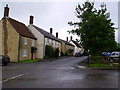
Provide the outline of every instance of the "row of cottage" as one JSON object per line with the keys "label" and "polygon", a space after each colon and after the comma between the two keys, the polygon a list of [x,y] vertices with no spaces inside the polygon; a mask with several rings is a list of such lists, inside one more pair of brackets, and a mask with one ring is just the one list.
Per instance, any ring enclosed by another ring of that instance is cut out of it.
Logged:
{"label": "row of cottage", "polygon": [[7,4],[5,8],[4,6],[4,16],[0,21],[0,55],[9,56],[12,63],[13,62],[17,62],[21,60],[26,60],[30,59],[43,58],[45,55],[45,47],[46,45],[50,45],[54,48],[59,48],[59,56],[61,56],[61,52],[65,53],[65,51],[71,49],[73,50],[72,55],[73,55],[77,52],[83,52],[84,50],[81,45],[73,40],[72,41],[72,36],[69,42],[68,40],[68,36],[66,41],[58,38],[58,32],[56,32],[56,36],[55,36],[52,34],[53,30],[54,29],[50,28],[50,33],[34,25],[33,22],[34,17],[32,16],[30,16],[29,25],[27,26],[24,24],[16,20],[9,17],[9,8]]}

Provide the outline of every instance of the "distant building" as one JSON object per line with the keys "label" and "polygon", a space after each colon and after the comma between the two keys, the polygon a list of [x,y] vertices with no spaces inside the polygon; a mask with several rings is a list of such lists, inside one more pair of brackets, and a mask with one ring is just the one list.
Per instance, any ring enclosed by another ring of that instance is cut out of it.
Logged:
{"label": "distant building", "polygon": [[18,62],[19,60],[34,59],[35,57],[35,52],[33,52],[36,46],[36,39],[35,37],[29,30],[25,25],[25,24],[22,23],[9,17],[9,8],[7,4],[6,7],[4,9],[4,16],[0,21],[0,55],[9,56],[12,63],[13,62]]}
{"label": "distant building", "polygon": [[120,43],[120,0],[118,3],[118,29],[119,27],[118,32],[118,43]]}
{"label": "distant building", "polygon": [[72,44],[68,42],[68,36],[66,41],[61,39],[60,39],[62,43],[61,46],[61,50],[63,54],[68,53],[68,55],[73,55],[74,53],[74,47],[76,47]]}
{"label": "distant building", "polygon": [[71,35],[70,39],[71,38],[69,42],[75,46],[74,52],[73,56],[74,55],[77,53],[81,53],[81,55],[84,51],[84,48],[79,44],[81,43],[77,43],[79,42],[73,40]]}
{"label": "distant building", "polygon": [[[54,48],[59,48],[59,50],[61,53],[61,41],[59,39],[52,35],[53,30],[54,29],[50,28],[50,33],[34,25],[33,24],[33,18],[35,17],[31,16],[30,15],[30,19],[28,27],[31,32],[36,36],[37,40],[36,45],[37,43],[37,53],[36,57],[39,58],[43,58],[45,55],[45,47],[46,45],[50,45]],[[60,57],[60,53],[59,54]]]}

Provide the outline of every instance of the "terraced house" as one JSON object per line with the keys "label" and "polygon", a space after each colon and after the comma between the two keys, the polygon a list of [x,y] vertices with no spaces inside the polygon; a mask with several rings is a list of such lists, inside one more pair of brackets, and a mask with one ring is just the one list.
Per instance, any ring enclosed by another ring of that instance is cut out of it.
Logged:
{"label": "terraced house", "polygon": [[61,50],[63,55],[67,54],[68,55],[73,55],[74,54],[74,50],[75,46],[72,44],[68,42],[68,36],[66,41],[61,39],[60,39],[62,43],[61,46]]}
{"label": "terraced house", "polygon": [[34,25],[33,26],[33,21],[34,17],[32,16],[30,16],[29,24],[28,27],[31,32],[36,36],[37,40],[36,45],[37,49],[36,56],[38,58],[43,58],[45,55],[45,46],[48,45],[52,46],[54,48],[59,48],[59,52],[60,50],[59,55],[60,57],[61,47],[61,41],[53,35],[52,34],[53,30],[54,29],[50,28],[50,33]]}
{"label": "terraced house", "polygon": [[0,55],[2,55],[9,56],[12,63],[13,62],[18,62],[20,60],[24,60],[37,58],[35,57],[36,45],[36,41],[37,39],[35,37],[24,24],[16,20],[9,17],[9,8],[7,4],[6,7],[4,9],[4,16],[0,21]]}
{"label": "terraced house", "polygon": [[84,51],[84,47],[83,49],[82,44],[81,46],[79,42],[78,44],[78,42],[73,40],[71,35],[70,39],[69,43],[70,43],[75,46],[73,54],[74,55],[77,53],[81,53],[81,55]]}

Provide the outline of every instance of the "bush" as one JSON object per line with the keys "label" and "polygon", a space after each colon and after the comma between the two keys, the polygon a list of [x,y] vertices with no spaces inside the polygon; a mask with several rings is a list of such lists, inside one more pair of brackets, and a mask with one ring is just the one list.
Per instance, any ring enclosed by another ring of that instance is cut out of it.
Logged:
{"label": "bush", "polygon": [[59,57],[59,48],[56,48],[54,51],[54,57],[57,58]]}
{"label": "bush", "polygon": [[48,45],[46,45],[45,50],[45,57],[43,58],[58,58],[59,56],[59,48],[54,49],[52,46]]}
{"label": "bush", "polygon": [[48,45],[46,45],[45,50],[45,57],[49,58],[53,58],[54,50],[52,46]]}

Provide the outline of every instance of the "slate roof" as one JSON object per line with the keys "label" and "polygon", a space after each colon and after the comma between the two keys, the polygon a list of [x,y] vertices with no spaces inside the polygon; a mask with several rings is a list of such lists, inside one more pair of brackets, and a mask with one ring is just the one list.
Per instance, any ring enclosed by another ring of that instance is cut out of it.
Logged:
{"label": "slate roof", "polygon": [[74,45],[64,40],[60,39],[60,40],[66,44],[74,47]]}
{"label": "slate roof", "polygon": [[[36,38],[29,30],[26,26],[26,25],[18,21],[11,18],[7,18],[7,19],[18,33],[21,37],[22,36],[27,37],[32,39],[36,39]],[[6,18],[3,18],[4,21]]]}
{"label": "slate roof", "polygon": [[82,48],[80,44],[77,42],[73,40],[72,41],[77,47]]}
{"label": "slate roof", "polygon": [[61,41],[50,33],[34,25],[31,25],[36,29],[42,34],[46,37],[59,42],[61,43]]}

